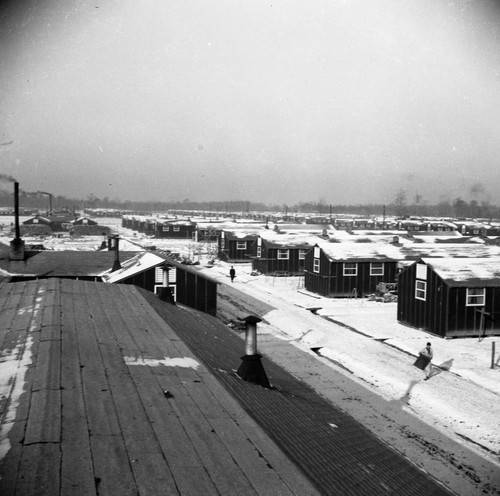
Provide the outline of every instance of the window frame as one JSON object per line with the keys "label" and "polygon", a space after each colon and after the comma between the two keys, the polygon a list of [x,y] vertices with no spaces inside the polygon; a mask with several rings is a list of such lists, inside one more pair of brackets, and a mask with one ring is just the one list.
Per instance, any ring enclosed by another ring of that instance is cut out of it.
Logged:
{"label": "window frame", "polygon": [[155,268],[155,284],[159,284],[163,283],[163,267],[159,266],[158,266],[156,267]]}
{"label": "window frame", "polygon": [[[427,287],[427,281],[420,279],[416,279],[415,284],[415,299],[421,300],[422,301],[426,301]],[[420,283],[421,287],[418,287]]]}
{"label": "window frame", "polygon": [[[486,296],[486,288],[466,288],[466,306],[485,306]],[[470,301],[473,299],[479,299],[480,297],[481,301],[474,303]],[[471,291],[480,291],[481,293],[472,294]]]}
{"label": "window frame", "polygon": [[[345,262],[344,264],[343,262],[343,276],[346,277],[356,277],[358,274],[358,263],[349,262]],[[354,266],[352,267],[346,267],[348,266]]]}
{"label": "window frame", "polygon": [[[236,250],[246,250],[247,248],[247,242],[245,241],[237,241],[236,244]],[[242,246],[244,247],[241,247]]]}
{"label": "window frame", "polygon": [[288,249],[277,249],[277,259],[280,260],[289,260],[290,256],[289,258],[290,250]]}
{"label": "window frame", "polygon": [[[370,265],[370,276],[384,276],[385,274],[385,264],[382,262],[371,262]],[[380,267],[377,267],[380,271],[376,273],[374,271],[375,268],[374,265],[378,265]]]}
{"label": "window frame", "polygon": [[320,273],[320,259],[318,258],[314,258],[313,261],[313,272],[316,273]]}

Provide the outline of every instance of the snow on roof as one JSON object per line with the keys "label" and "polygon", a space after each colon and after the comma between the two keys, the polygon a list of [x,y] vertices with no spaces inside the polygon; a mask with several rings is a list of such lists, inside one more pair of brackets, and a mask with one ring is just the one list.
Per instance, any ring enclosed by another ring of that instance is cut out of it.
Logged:
{"label": "snow on roof", "polygon": [[109,270],[102,274],[101,275],[103,281],[109,283],[113,283],[127,278],[165,262],[166,261],[162,258],[149,252],[142,252],[121,263],[121,268],[112,272]]}
{"label": "snow on roof", "polygon": [[36,215],[31,217],[27,220],[23,221],[23,224],[29,223],[31,221],[35,219],[41,220],[41,221],[45,222],[50,223],[50,219],[44,216],[38,215]]}
{"label": "snow on roof", "polygon": [[229,229],[222,229],[228,239],[232,238],[233,239],[242,239],[247,238],[251,239],[255,237],[265,231],[261,228],[254,228],[236,229],[233,228]]}
{"label": "snow on roof", "polygon": [[195,224],[190,220],[188,219],[166,219],[160,220],[162,219],[156,219],[156,222],[163,225],[176,225],[181,226],[179,225],[190,226]]}
{"label": "snow on roof", "polygon": [[382,260],[380,259],[398,260],[403,258],[399,247],[389,243],[382,243],[362,242],[358,243],[349,241],[338,243],[332,243],[327,241],[316,243],[331,260],[369,260]]}
{"label": "snow on roof", "polygon": [[[196,221],[198,229],[215,229],[230,228],[235,226],[235,222],[231,220],[212,220]],[[236,227],[240,227],[238,224]]]}
{"label": "snow on roof", "polygon": [[343,241],[339,243],[334,243],[327,241],[318,241],[317,244],[330,259],[339,261],[348,260],[377,260],[386,259],[398,261],[401,260],[414,260],[424,257],[430,257],[471,258],[482,257],[487,258],[500,256],[500,247],[495,245],[455,243],[408,243],[401,246],[393,244],[389,242],[363,242]]}
{"label": "snow on roof", "polygon": [[441,220],[431,220],[426,222],[434,226],[444,226],[456,229],[457,227],[458,226],[454,223],[449,221]]}
{"label": "snow on roof", "polygon": [[310,233],[298,232],[282,233],[274,231],[265,231],[260,233],[260,237],[268,243],[283,246],[313,246],[317,242],[319,238],[315,235]]}
{"label": "snow on roof", "polygon": [[[427,242],[446,242],[449,238],[453,243],[458,238],[462,238],[464,237],[457,229],[452,231],[418,231],[412,232],[413,238],[417,239],[421,239]],[[479,237],[477,242],[484,242]]]}
{"label": "snow on roof", "polygon": [[461,258],[487,258],[500,256],[500,247],[493,245],[489,245],[473,243],[416,243],[413,245],[408,245],[401,247],[401,251],[405,258],[409,258],[418,256],[423,257],[438,257]]}
{"label": "snow on roof", "polygon": [[398,243],[415,243],[408,235],[407,231],[401,231],[385,230],[381,231],[368,229],[366,230],[355,230],[350,232],[343,230],[337,230],[333,236],[336,238],[346,239],[348,241],[357,242],[361,239],[368,239],[373,242],[380,242],[385,243],[393,241],[394,237],[398,237]]}
{"label": "snow on roof", "polygon": [[275,224],[275,231],[285,232],[290,231],[313,232],[323,232],[324,230],[334,232],[335,228],[330,224],[304,224],[306,223],[298,224],[282,224],[279,223]]}
{"label": "snow on roof", "polygon": [[224,231],[243,231],[241,230],[249,231],[247,230],[254,231],[261,231],[266,229],[264,222],[258,223],[236,223],[232,221],[227,221],[222,227]]}
{"label": "snow on roof", "polygon": [[423,258],[422,261],[432,268],[448,285],[453,286],[481,287],[488,286],[500,286],[500,257],[486,259],[482,258],[457,258],[447,259]]}
{"label": "snow on roof", "polygon": [[462,221],[455,221],[455,225],[460,226],[468,226],[470,227],[485,228],[489,226],[477,221],[466,220]]}

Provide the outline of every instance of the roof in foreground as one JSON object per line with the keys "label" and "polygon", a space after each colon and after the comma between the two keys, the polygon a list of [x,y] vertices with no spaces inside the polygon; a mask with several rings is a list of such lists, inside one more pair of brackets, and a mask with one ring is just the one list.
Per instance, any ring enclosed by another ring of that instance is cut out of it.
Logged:
{"label": "roof in foreground", "polygon": [[1,348],[0,393],[1,432],[0,443],[0,495],[35,494],[55,496],[64,494],[101,495],[117,494],[228,495],[406,494],[410,486],[416,494],[451,495],[446,489],[358,423],[264,356],[263,363],[273,389],[267,389],[242,380],[233,372],[240,364],[244,346],[242,339],[213,317],[163,302],[150,293],[130,285],[113,285],[82,281],[52,279],[0,285],[0,342]]}
{"label": "roof in foreground", "polygon": [[44,280],[0,285],[0,299],[3,307],[0,316],[0,403],[1,423],[0,452],[0,492],[1,496],[37,494],[52,496],[69,494],[94,495],[163,495],[278,494],[289,495],[318,494],[307,480],[233,400],[147,301],[156,297],[131,286],[67,280]]}

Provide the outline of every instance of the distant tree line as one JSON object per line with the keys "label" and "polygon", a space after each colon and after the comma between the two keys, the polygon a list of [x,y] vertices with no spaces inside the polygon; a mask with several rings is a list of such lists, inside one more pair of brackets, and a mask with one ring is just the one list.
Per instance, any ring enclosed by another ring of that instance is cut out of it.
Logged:
{"label": "distant tree line", "polygon": [[[317,201],[303,202],[289,205],[283,204],[266,204],[247,201],[195,201],[187,199],[180,201],[123,201],[106,197],[100,198],[92,194],[85,199],[74,199],[59,195],[53,195],[52,200],[53,209],[70,209],[97,208],[147,212],[161,212],[169,210],[195,210],[209,212],[231,213],[236,212],[282,212],[292,216],[300,214],[314,214],[329,215],[348,214],[362,216],[386,216],[409,217],[413,216],[424,217],[476,218],[487,219],[500,219],[500,206],[490,204],[489,202],[474,200],[467,201],[459,197],[452,200],[445,200],[435,204],[430,204],[422,200],[421,196],[417,195],[409,202],[405,190],[400,190],[392,201],[384,205],[372,203],[363,205],[331,204],[322,199]],[[49,198],[40,192],[32,193],[20,190],[20,203],[21,207],[38,208],[41,213],[49,209]],[[0,207],[13,207],[13,192],[0,188]]]}

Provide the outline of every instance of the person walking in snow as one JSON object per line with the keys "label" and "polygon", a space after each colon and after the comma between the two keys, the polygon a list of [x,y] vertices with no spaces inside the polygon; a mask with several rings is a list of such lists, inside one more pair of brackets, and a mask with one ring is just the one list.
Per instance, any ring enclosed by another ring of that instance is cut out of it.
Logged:
{"label": "person walking in snow", "polygon": [[231,280],[231,282],[233,282],[236,275],[236,273],[234,267],[235,266],[231,266],[231,268],[229,272]]}
{"label": "person walking in snow", "polygon": [[432,363],[431,363],[433,356],[433,352],[430,341],[426,345],[426,347],[421,350],[420,349],[419,355],[428,358],[429,362],[423,370],[426,376],[424,380],[428,380],[431,374],[432,370]]}

